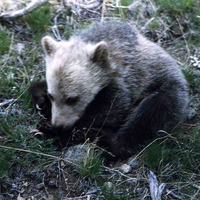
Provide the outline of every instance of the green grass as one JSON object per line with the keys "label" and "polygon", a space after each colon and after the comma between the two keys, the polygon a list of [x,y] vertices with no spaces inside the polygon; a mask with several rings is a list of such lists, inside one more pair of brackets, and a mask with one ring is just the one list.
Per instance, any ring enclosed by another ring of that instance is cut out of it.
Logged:
{"label": "green grass", "polygon": [[[35,47],[31,48],[27,45],[20,55],[18,53],[16,48],[14,48],[14,43],[11,49],[9,49],[10,43],[8,43],[5,53],[9,50],[9,54],[0,57],[0,61],[1,65],[0,70],[0,103],[12,99],[17,99],[17,101],[4,106],[0,108],[0,137],[0,144],[6,147],[0,147],[0,181],[6,182],[8,178],[11,174],[17,176],[18,175],[15,169],[24,168],[27,173],[37,167],[42,169],[47,163],[53,163],[53,158],[39,154],[44,153],[54,155],[56,154],[56,149],[52,144],[52,140],[43,141],[37,140],[34,136],[29,134],[30,129],[35,127],[39,120],[39,117],[33,111],[34,106],[29,94],[28,95],[27,89],[32,79],[33,79],[43,76],[39,73],[43,69],[38,70],[38,68],[40,60],[41,50]],[[5,36],[10,35],[6,30],[4,33]]]}
{"label": "green grass", "polygon": [[52,19],[51,14],[51,7],[46,5],[39,8],[27,15],[23,17],[22,21],[30,28],[32,33],[33,33],[33,37],[36,43],[39,43],[45,31],[47,31],[50,25],[51,19]]}
{"label": "green grass", "polygon": [[0,100],[5,99],[12,99],[12,98],[16,99],[21,97],[21,101],[26,96],[27,92],[26,92],[29,85],[32,80],[34,79],[43,78],[41,77],[45,75],[40,72],[42,68],[43,67],[38,64],[35,63],[40,63],[41,56],[42,54],[40,49],[36,47],[32,48],[29,47],[31,46],[27,46],[27,47],[19,57],[17,50],[18,49],[12,49],[9,54],[4,57],[1,57],[0,60],[1,65],[0,70]]}
{"label": "green grass", "polygon": [[[25,170],[31,171],[37,166],[38,169],[42,169],[48,162],[52,162],[52,157],[44,156],[43,153],[52,155],[56,155],[56,148],[52,144],[53,140],[40,141],[34,137],[34,135],[29,134],[30,127],[34,128],[34,124],[38,123],[38,117],[34,113],[30,115],[31,111],[28,105],[26,105],[26,110],[24,104],[27,104],[27,99],[30,104],[30,99],[27,98],[26,103],[23,101],[18,101],[8,108],[8,114],[4,116],[0,117],[0,132],[2,137],[3,135],[3,140],[0,140],[0,145],[6,146],[4,147],[0,146],[0,180],[5,179],[8,173],[16,173],[11,171],[16,167],[21,167],[21,165],[30,166],[25,168]],[[33,166],[32,163],[36,163]]]}
{"label": "green grass", "polygon": [[186,11],[191,10],[194,4],[194,0],[155,0],[158,4],[158,6],[159,4],[162,10],[166,9],[170,12],[178,14],[185,12],[188,12]]}
{"label": "green grass", "polygon": [[6,179],[7,177],[8,179],[8,172],[10,168],[14,162],[14,155],[13,157],[14,151],[8,151],[4,149],[0,149],[0,181],[5,181]]}
{"label": "green grass", "polygon": [[152,20],[148,26],[151,31],[155,30],[159,28],[159,22],[156,18]]}
{"label": "green grass", "polygon": [[98,174],[101,172],[102,168],[102,161],[103,161],[101,156],[99,152],[97,152],[94,148],[90,147],[89,147],[88,151],[83,158],[82,158],[80,163],[78,163],[77,168],[78,172],[84,176],[92,178],[97,178]]}
{"label": "green grass", "polygon": [[10,47],[11,41],[11,33],[4,28],[0,26],[0,56],[4,55],[4,54],[8,53]]}
{"label": "green grass", "polygon": [[[153,143],[146,149],[145,150],[143,154],[145,162],[146,165],[153,170],[157,172],[162,174],[166,166],[173,166],[173,167],[176,172],[173,173],[178,174],[183,172],[192,173],[197,173],[198,169],[198,164],[200,161],[200,127],[194,129],[192,134],[190,135],[183,135],[181,132],[182,136],[183,137],[174,136],[164,140],[165,141],[157,141]],[[184,177],[184,173],[181,175]]]}
{"label": "green grass", "polygon": [[192,66],[187,66],[183,67],[183,72],[185,76],[187,81],[188,81],[190,87],[193,91],[194,92],[200,92],[200,77],[199,79],[200,75],[200,71],[194,67]]}

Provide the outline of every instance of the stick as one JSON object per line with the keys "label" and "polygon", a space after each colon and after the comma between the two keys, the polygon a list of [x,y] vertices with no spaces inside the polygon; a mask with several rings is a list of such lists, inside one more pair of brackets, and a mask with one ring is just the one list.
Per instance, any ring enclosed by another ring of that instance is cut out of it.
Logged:
{"label": "stick", "polygon": [[32,2],[28,4],[25,8],[15,11],[5,12],[0,15],[0,19],[5,19],[16,18],[24,15],[28,13],[42,5],[47,2],[49,1],[47,0],[33,0]]}
{"label": "stick", "polygon": [[81,7],[85,9],[91,9],[99,6],[101,3],[99,0],[93,0],[92,2],[88,2],[88,3],[84,1],[81,2],[76,0],[63,0],[64,5],[67,6],[77,6]]}
{"label": "stick", "polygon": [[165,187],[165,185],[163,182],[160,186],[158,183],[157,177],[155,175],[151,170],[148,176],[149,178],[150,192],[152,200],[161,200],[162,193]]}
{"label": "stick", "polygon": [[17,101],[17,99],[8,99],[10,100],[5,100],[5,101],[0,103],[0,107],[6,106],[7,105],[11,103],[13,103]]}

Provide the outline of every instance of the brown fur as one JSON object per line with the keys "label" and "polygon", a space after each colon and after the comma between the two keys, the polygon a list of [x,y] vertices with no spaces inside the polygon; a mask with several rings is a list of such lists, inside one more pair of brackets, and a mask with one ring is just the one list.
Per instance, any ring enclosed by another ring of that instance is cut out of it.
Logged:
{"label": "brown fur", "polygon": [[188,93],[187,84],[180,68],[172,57],[167,54],[163,49],[154,43],[148,40],[126,24],[116,23],[105,23],[98,24],[91,28],[71,37],[68,41],[57,42],[49,36],[43,37],[42,44],[44,49],[46,62],[46,77],[48,93],[51,98],[52,110],[51,122],[53,126],[62,127],[67,138],[70,129],[84,127],[88,128],[92,126],[96,130],[100,129],[108,133],[104,141],[112,153],[120,157],[125,157],[131,155],[136,145],[143,142],[148,139],[154,137],[160,129],[169,131],[181,121],[185,116],[188,100]]}

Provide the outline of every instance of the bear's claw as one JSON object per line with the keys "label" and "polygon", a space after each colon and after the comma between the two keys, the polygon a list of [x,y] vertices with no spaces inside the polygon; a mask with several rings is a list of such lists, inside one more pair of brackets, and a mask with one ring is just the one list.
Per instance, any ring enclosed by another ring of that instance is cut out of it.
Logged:
{"label": "bear's claw", "polygon": [[34,134],[35,137],[41,140],[44,140],[45,139],[44,134],[45,133],[41,132],[37,129],[34,129],[30,131],[30,134]]}

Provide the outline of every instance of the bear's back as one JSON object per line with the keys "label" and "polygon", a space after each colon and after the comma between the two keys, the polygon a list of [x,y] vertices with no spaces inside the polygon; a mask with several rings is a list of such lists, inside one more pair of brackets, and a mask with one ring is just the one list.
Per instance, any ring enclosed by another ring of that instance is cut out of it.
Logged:
{"label": "bear's back", "polygon": [[142,91],[143,91],[151,85],[160,84],[165,81],[167,82],[170,80],[175,79],[181,82],[184,82],[184,79],[179,66],[178,66],[173,58],[164,50],[161,47],[145,38],[139,33],[137,29],[132,28],[130,25],[119,22],[108,22],[104,23],[98,23],[90,28],[83,31],[77,35],[71,37],[75,37],[78,42],[80,40],[87,44],[88,43],[96,44],[99,42],[103,41],[107,43],[109,49],[110,57],[111,64],[113,69],[117,69],[118,77],[122,77],[130,91],[131,89],[135,94],[140,95]]}
{"label": "bear's back", "polygon": [[83,41],[87,43],[97,43],[101,41],[104,41],[109,44],[113,44],[120,45],[120,44],[127,45],[132,45],[136,43],[137,39],[137,31],[129,26],[129,25],[117,22],[109,22],[105,23],[98,23],[91,27],[92,28],[87,29],[80,34],[80,36]]}

